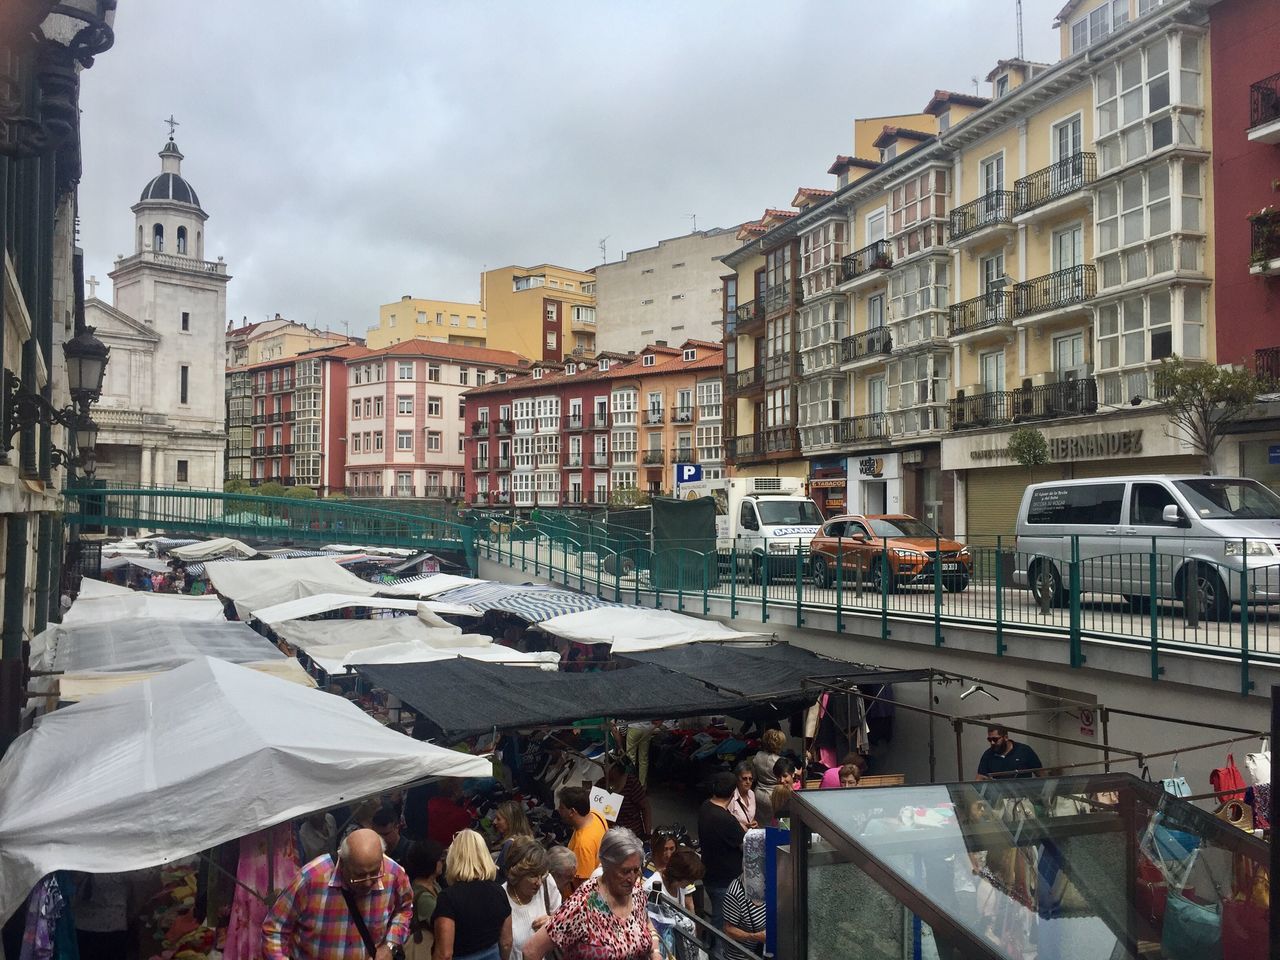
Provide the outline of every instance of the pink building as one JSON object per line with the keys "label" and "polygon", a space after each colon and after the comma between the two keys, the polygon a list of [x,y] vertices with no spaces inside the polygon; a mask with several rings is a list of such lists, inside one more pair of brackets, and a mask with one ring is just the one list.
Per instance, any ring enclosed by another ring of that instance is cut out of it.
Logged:
{"label": "pink building", "polygon": [[473,387],[494,381],[495,370],[517,368],[523,361],[514,353],[425,340],[412,340],[365,352],[347,362],[346,434],[345,439],[346,491],[352,497],[461,497],[465,481],[463,393]]}

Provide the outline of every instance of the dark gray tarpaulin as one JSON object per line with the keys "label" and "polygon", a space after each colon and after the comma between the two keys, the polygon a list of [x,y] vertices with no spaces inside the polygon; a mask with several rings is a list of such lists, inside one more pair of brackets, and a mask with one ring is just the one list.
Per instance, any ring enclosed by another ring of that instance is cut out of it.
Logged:
{"label": "dark gray tarpaulin", "polygon": [[604,716],[619,719],[662,719],[734,712],[750,705],[743,700],[711,689],[698,681],[646,664],[610,671],[587,673],[565,673],[461,659],[426,663],[359,665],[353,668],[370,683],[399,698],[436,729],[441,737],[463,737],[496,730],[572,723],[587,718]]}
{"label": "dark gray tarpaulin", "polygon": [[[874,668],[846,661],[821,657],[805,649],[783,643],[760,646],[725,645],[709,643],[697,643],[644,652],[628,653],[624,659],[657,666],[672,672],[701,681],[727,694],[752,698],[794,696],[801,694],[804,680],[811,677],[854,677]],[[809,700],[816,698],[818,689],[809,689]]]}

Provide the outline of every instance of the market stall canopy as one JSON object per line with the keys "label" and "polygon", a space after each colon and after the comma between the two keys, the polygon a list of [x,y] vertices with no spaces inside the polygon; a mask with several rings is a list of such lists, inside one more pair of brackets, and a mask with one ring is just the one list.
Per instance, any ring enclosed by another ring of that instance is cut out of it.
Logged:
{"label": "market stall canopy", "polygon": [[344,698],[292,684],[213,658],[202,658],[145,682],[106,694],[46,716],[12,743],[0,766],[0,918],[12,915],[40,878],[57,869],[101,873],[139,869],[171,861],[308,813],[433,776],[469,777],[491,775],[490,761],[421,742],[387,729]]}
{"label": "market stall canopy", "polygon": [[488,731],[568,723],[587,717],[604,716],[621,719],[659,719],[723,713],[744,707],[743,700],[714,691],[696,681],[647,664],[605,672],[573,673],[549,672],[461,659],[447,662],[355,666],[358,673],[374,685],[394,695],[427,720],[444,738],[459,738]]}
{"label": "market stall canopy", "polygon": [[420,606],[439,614],[478,617],[481,612],[472,606],[427,600],[370,597],[333,593],[326,593],[301,598],[257,610],[254,614],[255,618],[272,627],[287,621],[298,620],[342,609],[392,610],[417,612]]}
{"label": "market stall canopy", "polygon": [[542,669],[554,671],[559,668],[560,655],[553,651],[527,653],[496,643],[481,646],[450,648],[432,647],[416,642],[399,642],[356,651],[346,654],[342,662],[344,667],[352,667],[361,664],[422,663],[453,659],[458,657],[487,662],[537,666]]}
{"label": "market stall canopy", "polygon": [[247,619],[260,609],[305,597],[328,593],[338,593],[361,596],[373,596],[376,587],[352,574],[331,559],[323,557],[293,558],[210,564],[206,567],[206,574],[217,592],[234,601],[239,617]]}
{"label": "market stall canopy", "polygon": [[103,558],[100,562],[100,571],[109,572],[123,567],[130,566],[156,573],[172,573],[172,569],[168,561],[145,556],[118,556],[109,558]]}
{"label": "market stall canopy", "polygon": [[351,649],[366,648],[394,642],[416,642],[428,647],[449,648],[490,646],[493,641],[487,634],[465,634],[458,628],[449,629],[432,626],[415,617],[396,617],[353,620],[288,621],[277,625],[274,630],[286,642],[311,654],[315,647],[352,643]]}
{"label": "market stall canopy", "polygon": [[574,612],[625,606],[574,591],[557,589],[543,585],[514,585],[495,582],[489,582],[453,590],[437,595],[440,600],[455,603],[465,603],[484,611],[493,610],[515,615],[531,623],[540,623],[551,618]]}
{"label": "market stall canopy", "polygon": [[[804,679],[812,677],[855,677],[869,670],[864,665],[819,656],[807,650],[784,643],[764,645],[708,645],[684,646],[627,654],[628,660],[655,665],[710,685],[727,694],[756,698],[795,695],[801,693]],[[815,688],[810,691],[810,699],[815,698],[819,691]]]}
{"label": "market stall canopy", "polygon": [[157,619],[199,622],[226,621],[221,600],[212,596],[193,596],[128,590],[122,587],[122,593],[102,593],[98,587],[90,588],[92,592],[87,595],[83,590],[63,617],[63,625],[98,623],[120,620]]}
{"label": "market stall canopy", "polygon": [[704,620],[669,610],[629,608],[625,616],[618,616],[615,610],[597,608],[556,616],[538,623],[538,628],[561,638],[582,643],[609,643],[613,653],[624,654],[707,641],[727,641],[764,638],[765,634],[736,631],[716,621]]}
{"label": "market stall canopy", "polygon": [[231,538],[222,537],[203,542],[173,548],[169,551],[171,556],[187,561],[206,561],[217,557],[234,556],[249,558],[258,554],[257,550],[238,540]]}
{"label": "market stall canopy", "polygon": [[376,584],[380,593],[428,598],[461,588],[480,585],[490,585],[489,581],[445,573],[438,573],[401,578],[393,582]]}
{"label": "market stall canopy", "polygon": [[88,577],[82,577],[77,595],[77,600],[84,600],[97,599],[108,596],[126,596],[135,593],[130,588],[116,584],[106,582]]}

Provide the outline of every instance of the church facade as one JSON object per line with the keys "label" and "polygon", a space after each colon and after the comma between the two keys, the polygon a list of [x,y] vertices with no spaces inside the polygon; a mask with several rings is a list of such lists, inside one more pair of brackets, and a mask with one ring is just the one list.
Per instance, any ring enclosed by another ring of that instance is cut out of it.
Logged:
{"label": "church facade", "polygon": [[181,175],[182,154],[171,136],[160,152],[161,172],[147,184],[132,211],[135,216],[135,251],[116,260],[111,273],[112,303],[98,299],[92,278],[85,307],[86,321],[112,350],[103,395],[93,414],[99,426],[97,478],[128,485],[222,489],[226,440],[224,374],[227,266],[223,259],[204,260],[207,216],[194,189]]}

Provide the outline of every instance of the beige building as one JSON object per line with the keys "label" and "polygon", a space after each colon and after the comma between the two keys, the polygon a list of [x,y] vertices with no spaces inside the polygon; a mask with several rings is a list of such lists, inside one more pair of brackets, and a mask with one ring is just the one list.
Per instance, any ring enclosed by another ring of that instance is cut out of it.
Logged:
{"label": "beige building", "polygon": [[595,281],[593,274],[548,264],[532,267],[509,266],[488,271],[481,275],[481,305],[489,319],[487,346],[492,349],[507,350],[533,361],[550,361],[558,363],[568,356],[593,357],[597,351]]}
{"label": "beige building", "polygon": [[722,336],[722,257],[739,247],[736,228],[716,228],[660,241],[656,246],[627,252],[622,260],[597,266],[593,271],[596,278],[596,350],[634,353],[653,343],[677,344],[689,339],[720,340]]}
{"label": "beige building", "polygon": [[370,328],[367,334],[367,346],[371,349],[378,349],[415,339],[422,339],[464,346],[485,347],[487,340],[487,325],[485,312],[481,304],[416,298],[406,295],[398,301],[380,306],[378,327]]}

